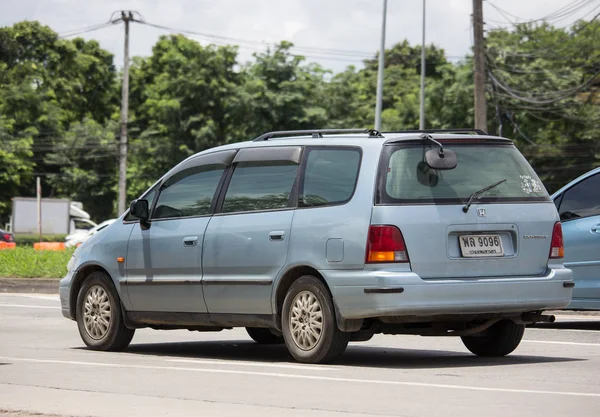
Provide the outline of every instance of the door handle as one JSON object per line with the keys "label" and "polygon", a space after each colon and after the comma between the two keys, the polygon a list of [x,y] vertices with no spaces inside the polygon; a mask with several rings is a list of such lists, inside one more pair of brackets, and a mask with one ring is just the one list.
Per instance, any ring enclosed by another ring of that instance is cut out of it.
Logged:
{"label": "door handle", "polygon": [[273,231],[269,233],[269,240],[274,241],[280,241],[284,239],[285,232],[283,231]]}
{"label": "door handle", "polygon": [[184,247],[192,247],[197,246],[198,241],[198,237],[197,236],[195,237],[186,237],[183,239],[183,243]]}
{"label": "door handle", "polygon": [[600,234],[600,224],[596,224],[598,225],[592,226],[591,231],[593,233]]}

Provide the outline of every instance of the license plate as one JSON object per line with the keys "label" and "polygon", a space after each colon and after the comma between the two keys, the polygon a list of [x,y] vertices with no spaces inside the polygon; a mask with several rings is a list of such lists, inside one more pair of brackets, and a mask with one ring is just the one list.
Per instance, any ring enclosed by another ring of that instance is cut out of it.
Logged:
{"label": "license plate", "polygon": [[463,257],[497,257],[504,256],[504,253],[501,239],[499,235],[460,235],[459,239],[461,251]]}

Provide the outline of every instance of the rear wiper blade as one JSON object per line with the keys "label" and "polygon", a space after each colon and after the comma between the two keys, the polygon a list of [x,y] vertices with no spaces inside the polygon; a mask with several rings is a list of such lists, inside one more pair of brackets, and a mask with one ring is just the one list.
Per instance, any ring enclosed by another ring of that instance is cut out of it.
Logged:
{"label": "rear wiper blade", "polygon": [[507,181],[507,179],[503,179],[503,180],[497,182],[491,185],[485,187],[471,194],[466,205],[463,208],[463,212],[467,213],[475,198],[477,198],[482,194],[486,192]]}

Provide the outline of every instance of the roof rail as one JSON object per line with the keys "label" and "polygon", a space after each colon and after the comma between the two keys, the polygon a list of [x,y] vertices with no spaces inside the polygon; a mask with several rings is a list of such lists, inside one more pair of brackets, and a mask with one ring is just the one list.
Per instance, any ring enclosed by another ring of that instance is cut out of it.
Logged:
{"label": "roof rail", "polygon": [[265,133],[253,140],[254,142],[265,141],[276,137],[287,136],[297,136],[310,135],[314,138],[323,138],[323,134],[368,134],[370,138],[377,137],[383,137],[379,131],[372,129],[314,129],[312,130],[301,130],[279,131],[274,131]]}
{"label": "roof rail", "polygon": [[467,128],[461,128],[457,129],[456,128],[452,129],[435,129],[413,130],[405,130],[399,131],[381,132],[384,133],[452,133],[456,134],[465,133],[474,133],[478,135],[488,135],[488,133],[481,129]]}

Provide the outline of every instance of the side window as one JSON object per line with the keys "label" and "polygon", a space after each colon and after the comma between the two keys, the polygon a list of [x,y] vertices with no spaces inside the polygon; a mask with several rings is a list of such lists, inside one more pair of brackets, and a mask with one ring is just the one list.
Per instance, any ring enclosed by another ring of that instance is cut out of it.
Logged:
{"label": "side window", "polygon": [[561,220],[564,221],[580,218],[600,215],[600,174],[597,174],[580,182],[565,192],[560,205],[559,212]]}
{"label": "side window", "polygon": [[[151,208],[158,191],[159,185],[160,184],[157,184],[143,195],[140,198],[146,199],[148,202],[148,207]],[[135,221],[139,219],[130,213],[128,213],[124,219],[124,221]]]}
{"label": "side window", "polygon": [[154,212],[150,218],[154,219],[175,218],[206,215],[210,213],[210,207],[218,185],[225,168],[225,166],[220,164],[206,165],[194,167],[178,172],[162,184]]}
{"label": "side window", "polygon": [[279,209],[288,207],[294,183],[296,179],[298,165],[292,162],[284,161],[262,161],[260,162],[241,162],[236,165],[223,203],[222,212],[227,213]]}
{"label": "side window", "polygon": [[300,190],[299,207],[311,207],[344,203],[350,200],[355,190],[361,159],[361,152],[357,149],[342,148],[338,149],[310,149],[307,156],[304,180]]}

